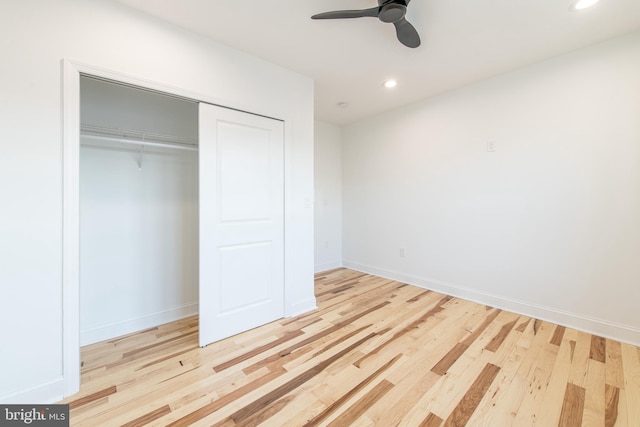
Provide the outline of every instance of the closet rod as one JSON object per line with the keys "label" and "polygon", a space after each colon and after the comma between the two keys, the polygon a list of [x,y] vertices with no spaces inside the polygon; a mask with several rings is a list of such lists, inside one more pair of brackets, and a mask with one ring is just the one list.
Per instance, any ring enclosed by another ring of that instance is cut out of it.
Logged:
{"label": "closet rod", "polygon": [[149,146],[165,148],[177,149],[191,151],[198,151],[197,146],[193,146],[173,144],[160,142],[155,142],[143,140],[138,140],[126,139],[108,136],[101,136],[84,133],[81,133],[82,137],[99,141],[106,141],[115,142],[134,145],[141,146]]}

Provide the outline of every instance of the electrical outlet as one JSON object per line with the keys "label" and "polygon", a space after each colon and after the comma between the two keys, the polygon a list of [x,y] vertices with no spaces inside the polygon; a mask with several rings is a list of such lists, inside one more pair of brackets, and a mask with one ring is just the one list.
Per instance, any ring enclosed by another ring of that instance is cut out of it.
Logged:
{"label": "electrical outlet", "polygon": [[327,249],[329,248],[329,243],[330,242],[326,241],[324,243],[324,248]]}
{"label": "electrical outlet", "polygon": [[403,258],[407,255],[406,254],[405,248],[400,248],[399,251],[399,256]]}
{"label": "electrical outlet", "polygon": [[488,141],[487,144],[487,152],[495,152],[496,150],[496,145],[495,141]]}

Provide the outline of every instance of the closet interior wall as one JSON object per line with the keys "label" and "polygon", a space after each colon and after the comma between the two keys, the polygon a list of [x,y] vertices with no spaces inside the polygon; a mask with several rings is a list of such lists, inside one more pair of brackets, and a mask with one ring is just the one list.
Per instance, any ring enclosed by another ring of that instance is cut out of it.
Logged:
{"label": "closet interior wall", "polygon": [[198,310],[198,122],[197,103],[165,95],[82,76],[81,83],[80,217],[80,307],[81,345],[86,345],[195,314]]}

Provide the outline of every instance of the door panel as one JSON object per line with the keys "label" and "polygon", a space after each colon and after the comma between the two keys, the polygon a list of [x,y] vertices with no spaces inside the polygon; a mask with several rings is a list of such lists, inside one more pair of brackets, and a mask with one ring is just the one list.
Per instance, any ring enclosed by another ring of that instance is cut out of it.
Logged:
{"label": "door panel", "polygon": [[[268,303],[271,297],[273,284],[270,278],[271,245],[269,241],[257,243],[230,246],[219,249],[220,265],[221,263],[220,280],[226,285],[221,288],[220,314],[224,315],[259,304]],[[245,268],[246,264],[251,264],[251,268]]]}
{"label": "door panel", "polygon": [[252,220],[257,221],[268,221],[270,217],[270,172],[270,131],[263,129],[248,128],[229,123],[221,122],[218,126],[219,141],[218,146],[218,174],[220,194],[220,221],[225,222],[231,222]]}
{"label": "door panel", "polygon": [[200,345],[204,346],[210,343],[281,318],[284,314],[284,186],[283,158],[284,138],[282,122],[246,113],[200,103],[199,119],[200,229]]}

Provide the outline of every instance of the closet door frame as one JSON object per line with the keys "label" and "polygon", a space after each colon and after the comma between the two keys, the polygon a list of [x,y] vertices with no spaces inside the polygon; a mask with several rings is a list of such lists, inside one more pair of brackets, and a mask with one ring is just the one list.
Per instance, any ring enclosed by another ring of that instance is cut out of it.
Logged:
{"label": "closet door frame", "polygon": [[108,80],[170,95],[196,102],[203,102],[280,120],[284,123],[284,299],[284,316],[288,317],[299,314],[299,309],[291,298],[293,286],[289,269],[292,264],[291,244],[296,238],[287,231],[293,228],[287,225],[292,221],[292,202],[291,161],[292,143],[291,120],[280,113],[262,112],[247,105],[236,105],[233,101],[215,98],[158,82],[67,59],[62,61],[62,99],[63,178],[62,271],[62,308],[63,394],[65,398],[78,392],[80,388],[80,279],[79,238],[80,216],[79,208],[80,196],[80,76],[84,75]]}

